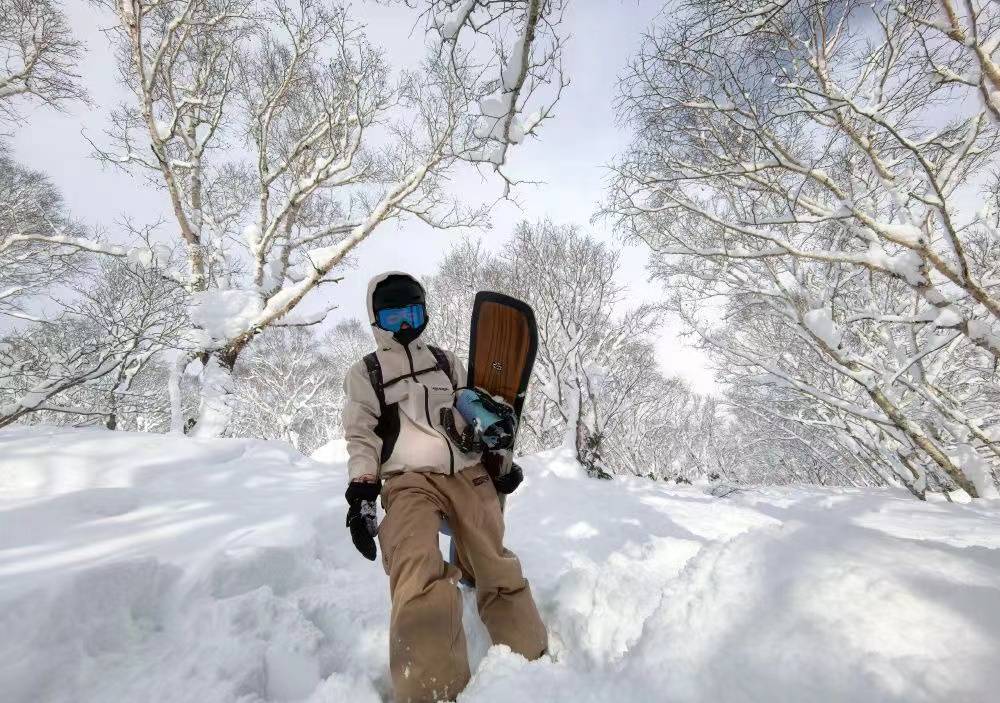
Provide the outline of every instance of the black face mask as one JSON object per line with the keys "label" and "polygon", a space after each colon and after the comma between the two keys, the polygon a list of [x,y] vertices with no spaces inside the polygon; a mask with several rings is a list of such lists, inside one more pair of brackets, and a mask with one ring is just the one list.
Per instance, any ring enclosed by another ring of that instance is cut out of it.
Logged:
{"label": "black face mask", "polygon": [[426,317],[424,324],[416,328],[403,328],[393,334],[393,338],[402,345],[406,346],[417,339],[422,333],[426,327],[427,322]]}

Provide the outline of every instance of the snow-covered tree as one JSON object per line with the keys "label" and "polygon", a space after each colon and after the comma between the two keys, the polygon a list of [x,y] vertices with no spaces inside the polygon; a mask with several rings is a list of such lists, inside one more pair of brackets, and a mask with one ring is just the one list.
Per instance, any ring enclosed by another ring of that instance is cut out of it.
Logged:
{"label": "snow-covered tree", "polygon": [[185,324],[183,301],[176,286],[153,271],[116,259],[103,259],[95,281],[75,291],[61,306],[60,314],[50,321],[38,323],[0,339],[0,427],[4,427],[32,413],[64,414],[78,416],[100,416],[114,425],[120,405],[134,402],[134,379],[142,375],[158,354],[173,347]]}
{"label": "snow-covered tree", "polygon": [[[113,424],[116,413],[115,399],[128,393],[134,378],[177,329],[165,312],[173,303],[175,313],[180,308],[163,281],[151,273],[130,268],[122,259],[130,253],[126,247],[103,245],[67,213],[60,193],[45,175],[14,161],[4,144],[0,144],[0,329],[5,334],[0,340],[0,426],[31,417],[63,422],[67,417],[101,418]],[[73,38],[61,7],[47,0],[1,0],[0,11],[0,121],[18,123],[23,103],[38,103],[59,109],[69,102],[88,99],[76,72],[83,45]],[[97,267],[87,253],[97,251],[116,256]],[[88,285],[80,273],[98,274],[98,285]],[[69,292],[70,302],[60,302],[60,294]]]}
{"label": "snow-covered tree", "polygon": [[73,37],[69,24],[59,4],[50,0],[0,0],[0,110],[0,120],[19,121],[18,102],[38,102],[58,108],[71,101],[85,99],[86,93],[80,84],[77,66],[83,52],[82,44]]}
{"label": "snow-covered tree", "polygon": [[655,371],[651,351],[642,343],[656,320],[647,306],[623,312],[626,288],[617,280],[620,253],[574,227],[545,222],[519,224],[500,261],[500,275],[508,290],[516,291],[534,307],[539,326],[539,349],[534,370],[538,382],[527,407],[536,421],[525,428],[539,445],[550,447],[561,433],[567,446],[575,450],[578,460],[593,474],[605,475],[611,471],[605,453],[610,428],[634,412],[626,398],[642,381],[642,370]]}
{"label": "snow-covered tree", "polygon": [[518,440],[525,451],[535,451],[565,445],[591,474],[629,473],[662,477],[706,475],[715,463],[704,455],[716,416],[714,406],[707,412],[713,420],[695,431],[704,402],[675,379],[664,379],[658,369],[652,344],[653,332],[661,317],[651,305],[626,310],[627,288],[618,281],[619,251],[573,227],[544,222],[519,224],[512,237],[501,245],[498,253],[487,251],[479,242],[467,239],[454,246],[428,284],[429,313],[433,321],[429,331],[436,343],[467,355],[472,300],[477,289],[498,290],[527,301],[534,308],[539,330],[539,348]]}
{"label": "snow-covered tree", "polygon": [[422,6],[427,23],[428,57],[419,65],[394,74],[347,9],[319,0],[125,0],[99,0],[117,20],[113,29],[121,76],[134,98],[113,111],[107,136],[93,144],[100,159],[145,177],[164,192],[172,210],[174,234],[185,253],[185,266],[164,273],[182,283],[190,295],[197,342],[190,355],[179,358],[178,371],[197,357],[202,362],[202,400],[196,432],[205,436],[226,432],[233,414],[231,369],[253,337],[270,326],[318,323],[327,309],[305,313],[297,308],[309,293],[337,280],[338,267],[358,245],[390,221],[409,216],[442,228],[484,223],[487,206],[464,203],[447,192],[447,180],[456,170],[483,167],[499,172],[506,188],[511,182],[502,172],[509,146],[520,142],[548,116],[563,84],[559,68],[561,3],[526,0],[519,2],[431,2]]}
{"label": "snow-covered tree", "polygon": [[264,332],[239,360],[234,372],[237,402],[231,430],[232,435],[284,440],[304,453],[309,454],[332,439],[342,435],[341,412],[344,401],[343,382],[349,366],[371,349],[371,334],[356,321],[344,321],[320,339],[310,328],[272,329]]}
{"label": "snow-covered tree", "polygon": [[[998,39],[997,7],[941,2],[870,3],[850,1],[715,3],[693,0],[681,4],[668,26],[651,33],[623,82],[622,107],[637,131],[634,143],[616,166],[617,176],[606,211],[630,237],[646,242],[654,252],[654,273],[671,282],[674,308],[719,356],[721,368],[739,369],[743,381],[778,387],[808,400],[792,418],[802,426],[824,426],[845,447],[862,447],[882,469],[921,497],[927,485],[963,488],[971,497],[995,492],[1000,456],[988,399],[996,397],[996,366],[1000,353],[1000,239],[996,222],[997,188],[981,175],[999,162],[1000,124],[993,117],[996,85],[991,77]],[[703,311],[714,301],[727,323],[713,330]],[[965,366],[958,374],[951,363],[960,358]]]}
{"label": "snow-covered tree", "polygon": [[53,285],[67,281],[82,263],[79,248],[56,243],[49,238],[73,238],[86,236],[84,228],[70,218],[65,209],[61,194],[44,174],[27,168],[15,161],[4,147],[0,144],[0,324],[5,326],[15,320],[38,320],[39,296],[49,292]]}
{"label": "snow-covered tree", "polygon": [[343,379],[349,367],[375,348],[370,323],[351,318],[340,322],[331,330],[322,337],[321,348],[329,357],[330,361],[339,371],[338,383],[342,385]]}
{"label": "snow-covered tree", "polygon": [[895,464],[886,460],[878,434],[870,435],[868,431],[877,427],[815,402],[792,389],[750,381],[742,382],[730,377],[731,384],[725,399],[731,418],[721,449],[732,457],[731,478],[740,482],[754,485],[799,483],[848,486],[886,486],[901,481],[913,489],[914,485],[908,472],[897,477]]}
{"label": "snow-covered tree", "polygon": [[[94,244],[80,225],[72,220],[64,208],[62,196],[45,175],[15,161],[4,143],[0,141],[0,330],[18,320],[37,320],[38,298],[55,284],[66,280],[82,262],[76,254]],[[75,72],[83,47],[71,34],[67,20],[58,4],[45,0],[0,0],[0,123],[19,123],[23,104],[43,104],[57,109],[74,100],[86,100],[86,95]]]}

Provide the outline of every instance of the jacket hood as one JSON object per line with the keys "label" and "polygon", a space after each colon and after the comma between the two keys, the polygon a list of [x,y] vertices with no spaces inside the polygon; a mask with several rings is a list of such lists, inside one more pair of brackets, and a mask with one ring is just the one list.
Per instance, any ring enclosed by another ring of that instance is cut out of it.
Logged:
{"label": "jacket hood", "polygon": [[391,276],[402,276],[408,278],[413,281],[423,290],[425,290],[421,282],[413,276],[405,272],[392,270],[384,272],[373,277],[369,282],[367,290],[367,307],[371,328],[377,342],[380,347],[385,347],[393,345],[401,346],[399,342],[394,338],[392,333],[377,326],[373,302],[375,288],[382,282]]}

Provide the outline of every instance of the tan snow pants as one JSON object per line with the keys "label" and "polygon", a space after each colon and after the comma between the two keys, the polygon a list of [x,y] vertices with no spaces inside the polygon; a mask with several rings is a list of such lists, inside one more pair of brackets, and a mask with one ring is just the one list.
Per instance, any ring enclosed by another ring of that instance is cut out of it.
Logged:
{"label": "tan snow pants", "polygon": [[[485,469],[481,465],[450,475],[410,472],[395,475],[385,480],[381,495],[386,514],[378,533],[384,568],[389,577],[392,606],[390,625],[390,667],[396,703],[420,703],[454,699],[470,679],[465,637],[461,622],[462,603],[457,584],[464,575],[472,576],[476,583],[478,610],[494,644],[504,644],[529,659],[537,659],[547,648],[547,634],[516,556],[502,546],[504,524],[498,495]],[[445,562],[439,549],[438,534],[442,515],[449,521],[460,563],[458,567]]]}

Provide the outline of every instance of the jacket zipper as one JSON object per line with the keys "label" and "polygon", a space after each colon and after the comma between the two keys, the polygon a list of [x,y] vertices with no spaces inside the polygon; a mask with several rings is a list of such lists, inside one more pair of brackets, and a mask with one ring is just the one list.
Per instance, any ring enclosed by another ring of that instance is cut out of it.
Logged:
{"label": "jacket zipper", "polygon": [[[419,384],[424,387],[425,393],[425,414],[427,421],[429,427],[439,434],[442,439],[445,443],[449,454],[449,475],[454,475],[455,471],[455,463],[453,451],[450,442],[444,434],[434,426],[431,420],[429,409],[429,388],[424,384]],[[410,375],[416,381],[415,369],[411,352],[410,351],[408,345],[403,345],[405,350],[410,368]]]}

